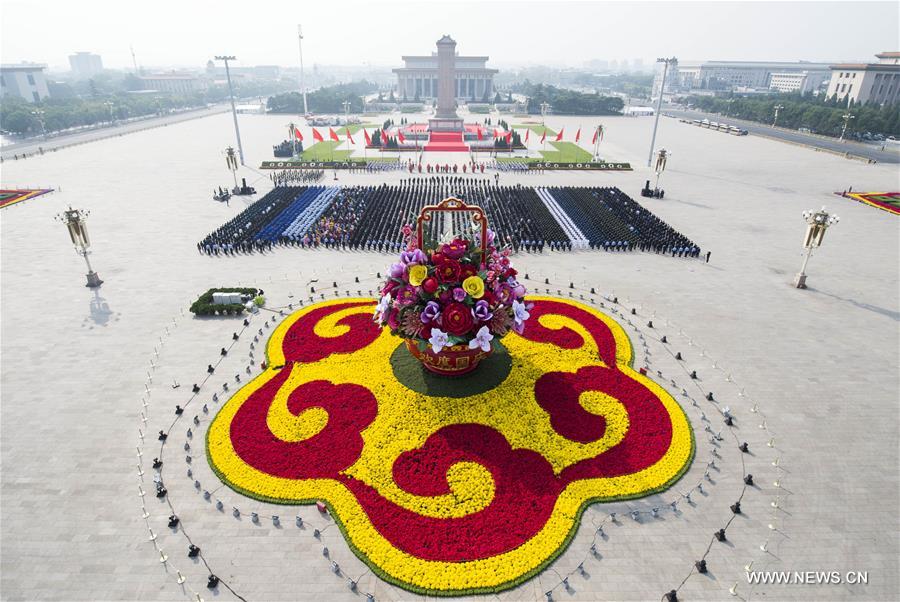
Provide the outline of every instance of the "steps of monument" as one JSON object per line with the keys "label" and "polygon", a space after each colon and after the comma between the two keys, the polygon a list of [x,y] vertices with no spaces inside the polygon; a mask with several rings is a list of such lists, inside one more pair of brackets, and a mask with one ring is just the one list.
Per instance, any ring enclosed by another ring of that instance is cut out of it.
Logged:
{"label": "steps of monument", "polygon": [[431,132],[429,141],[424,148],[425,151],[443,152],[468,152],[469,148],[464,142],[462,132]]}

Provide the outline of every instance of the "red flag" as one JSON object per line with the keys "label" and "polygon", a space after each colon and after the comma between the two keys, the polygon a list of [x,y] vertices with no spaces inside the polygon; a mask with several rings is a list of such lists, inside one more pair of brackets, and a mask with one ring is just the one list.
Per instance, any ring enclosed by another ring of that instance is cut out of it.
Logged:
{"label": "red flag", "polygon": [[477,131],[478,136],[478,140],[483,140],[484,136],[483,135],[483,130],[480,126]]}
{"label": "red flag", "polygon": [[314,128],[312,128],[313,139],[319,142],[323,142],[324,140],[321,134]]}
{"label": "red flag", "polygon": [[509,146],[511,146],[512,135],[512,131],[508,131],[505,136],[506,144]]}
{"label": "red flag", "polygon": [[402,132],[398,128],[398,140],[400,143],[404,143],[405,142],[405,138]]}
{"label": "red flag", "polygon": [[564,128],[560,130],[555,139],[555,141],[562,141],[563,139],[564,132]]}
{"label": "red flag", "polygon": [[339,142],[340,141],[338,136],[334,130],[330,127],[329,128],[329,135],[331,140]]}
{"label": "red flag", "polygon": [[546,139],[546,127],[543,131],[542,137],[541,138],[540,143],[544,143]]}
{"label": "red flag", "polygon": [[366,143],[367,146],[371,146],[372,144],[371,138],[367,131],[368,130],[363,129],[365,139]]}
{"label": "red flag", "polygon": [[592,140],[592,144],[596,144],[598,137],[599,131],[599,127],[595,129],[594,134]]}
{"label": "red flag", "polygon": [[578,141],[579,143],[581,130],[580,125],[576,133],[575,140],[576,144]]}
{"label": "red flag", "polygon": [[294,130],[295,138],[298,140],[303,141],[303,137],[299,129],[295,127]]}
{"label": "red flag", "polygon": [[350,132],[349,128],[345,128],[346,132],[347,139],[348,139],[350,143],[355,145],[355,142],[352,137]]}
{"label": "red flag", "polygon": [[529,139],[530,129],[531,128],[527,129],[526,128],[526,132],[525,143],[527,143]]}
{"label": "red flag", "polygon": [[388,141],[388,137],[385,131],[382,128],[381,135],[381,140],[383,145],[387,145]]}

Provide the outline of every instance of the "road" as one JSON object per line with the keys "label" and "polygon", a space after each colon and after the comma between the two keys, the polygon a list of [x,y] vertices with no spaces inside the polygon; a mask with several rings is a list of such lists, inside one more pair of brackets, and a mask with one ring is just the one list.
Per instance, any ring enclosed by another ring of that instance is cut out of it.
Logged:
{"label": "road", "polygon": [[880,146],[848,141],[841,142],[836,139],[782,128],[776,128],[760,123],[722,116],[722,115],[678,108],[663,108],[663,114],[679,118],[698,119],[705,119],[737,126],[747,130],[750,134],[764,136],[792,143],[841,154],[848,154],[852,156],[882,163],[900,163],[900,145],[895,144],[891,147],[890,142],[883,152]]}
{"label": "road", "polygon": [[39,153],[41,148],[45,152],[59,150],[68,147],[157,127],[164,126],[228,111],[230,107],[227,103],[204,108],[182,112],[164,116],[140,120],[108,127],[49,138],[45,140],[38,138],[33,138],[16,143],[4,146],[0,150],[3,161],[12,160],[17,156],[21,159],[23,155],[30,156]]}

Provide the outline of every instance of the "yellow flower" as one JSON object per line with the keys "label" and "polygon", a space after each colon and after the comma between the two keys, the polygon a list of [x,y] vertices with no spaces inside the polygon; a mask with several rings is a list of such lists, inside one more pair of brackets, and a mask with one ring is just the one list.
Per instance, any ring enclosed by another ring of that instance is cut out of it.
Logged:
{"label": "yellow flower", "polygon": [[462,284],[462,288],[472,297],[479,300],[484,294],[484,281],[476,274],[465,279]]}
{"label": "yellow flower", "polygon": [[411,285],[416,286],[420,286],[427,277],[427,269],[425,266],[418,264],[409,267],[409,281]]}

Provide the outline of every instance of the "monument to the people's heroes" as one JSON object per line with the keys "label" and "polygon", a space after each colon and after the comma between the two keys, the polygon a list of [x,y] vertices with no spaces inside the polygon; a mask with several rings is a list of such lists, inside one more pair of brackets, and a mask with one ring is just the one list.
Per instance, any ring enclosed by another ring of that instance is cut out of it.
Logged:
{"label": "monument to the people's heroes", "polygon": [[455,68],[456,42],[448,35],[444,35],[437,43],[438,77],[438,91],[435,118],[429,120],[429,131],[446,131],[461,132],[464,127],[463,120],[458,117],[456,111],[456,93]]}

